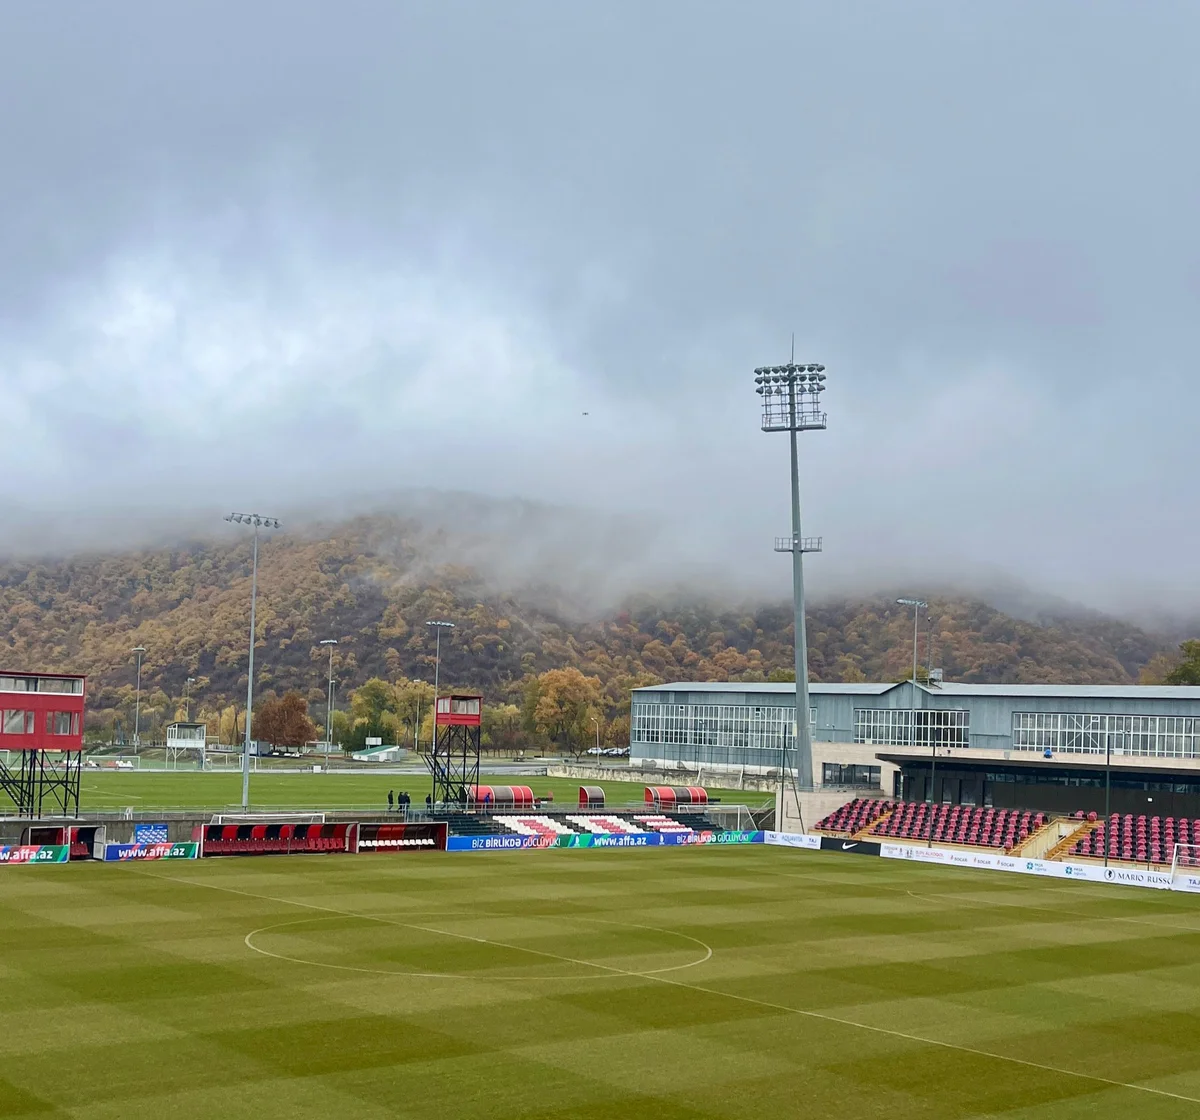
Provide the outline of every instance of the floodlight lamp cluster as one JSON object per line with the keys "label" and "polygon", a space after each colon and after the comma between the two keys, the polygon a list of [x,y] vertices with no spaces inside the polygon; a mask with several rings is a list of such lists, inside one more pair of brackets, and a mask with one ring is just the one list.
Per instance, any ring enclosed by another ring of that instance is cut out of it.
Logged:
{"label": "floodlight lamp cluster", "polygon": [[229,522],[252,525],[259,527],[271,529],[280,529],[280,523],[278,518],[264,517],[255,513],[234,513],[228,514],[224,519]]}
{"label": "floodlight lamp cluster", "polygon": [[756,392],[762,395],[785,395],[788,391],[787,386],[794,384],[800,392],[819,393],[823,391],[826,378],[824,365],[817,363],[790,363],[785,365],[761,367],[755,369]]}
{"label": "floodlight lamp cluster", "polygon": [[755,369],[756,392],[762,399],[762,429],[767,432],[816,430],[826,428],[826,414],[820,409],[820,394],[824,391],[826,378],[824,365],[817,363],[789,363],[785,365],[760,367]]}

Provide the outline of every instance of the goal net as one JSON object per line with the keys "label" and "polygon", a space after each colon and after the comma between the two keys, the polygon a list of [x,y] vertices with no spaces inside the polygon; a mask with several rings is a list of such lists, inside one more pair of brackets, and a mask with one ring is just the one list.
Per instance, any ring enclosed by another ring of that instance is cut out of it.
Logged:
{"label": "goal net", "polygon": [[1171,866],[1171,887],[1176,890],[1200,892],[1200,844],[1178,843],[1174,845]]}

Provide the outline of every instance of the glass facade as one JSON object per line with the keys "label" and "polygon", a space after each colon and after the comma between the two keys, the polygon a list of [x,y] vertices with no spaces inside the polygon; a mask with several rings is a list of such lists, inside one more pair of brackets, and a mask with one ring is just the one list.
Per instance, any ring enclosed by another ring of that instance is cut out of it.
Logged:
{"label": "glass facade", "polygon": [[832,763],[824,763],[822,781],[827,786],[864,787],[879,788],[881,779],[881,767]]}
{"label": "glass facade", "polygon": [[1013,716],[1013,748],[1018,750],[1067,753],[1177,758],[1196,758],[1200,735],[1200,718],[1179,716],[1139,716],[1088,714],[1015,712]]}
{"label": "glass facade", "polygon": [[[648,754],[656,757],[694,760],[701,763],[770,766],[778,765],[782,752],[793,749],[795,707],[756,705],[652,704],[633,702],[631,713],[631,742],[635,754]],[[638,745],[654,745],[654,750],[637,751]],[[815,723],[816,711],[814,706],[810,711],[810,723]],[[674,745],[679,750],[663,750],[664,745]]]}
{"label": "glass facade", "polygon": [[[969,713],[963,710],[918,709],[914,712],[907,709],[855,709],[854,742],[864,744],[906,746],[969,746]],[[911,724],[915,716],[915,741],[911,731]]]}

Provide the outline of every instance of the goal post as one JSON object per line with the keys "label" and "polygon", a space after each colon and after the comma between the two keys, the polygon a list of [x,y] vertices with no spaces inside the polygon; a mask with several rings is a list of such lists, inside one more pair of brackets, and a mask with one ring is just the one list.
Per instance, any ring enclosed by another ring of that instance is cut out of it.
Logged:
{"label": "goal post", "polygon": [[1176,842],[1173,849],[1170,873],[1171,889],[1200,893],[1200,844]]}

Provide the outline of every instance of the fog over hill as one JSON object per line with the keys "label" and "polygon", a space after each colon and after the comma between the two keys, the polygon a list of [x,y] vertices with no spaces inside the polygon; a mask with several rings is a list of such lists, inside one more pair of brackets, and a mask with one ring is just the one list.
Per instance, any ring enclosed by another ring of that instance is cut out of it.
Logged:
{"label": "fog over hill", "polygon": [[[432,679],[434,648],[424,621],[439,617],[456,623],[443,645],[442,680],[448,686],[481,688],[493,703],[518,702],[530,675],[571,665],[600,680],[610,722],[628,713],[628,689],[637,683],[676,679],[759,680],[788,673],[792,664],[792,619],[784,571],[776,589],[722,582],[720,569],[687,564],[686,548],[673,555],[631,515],[618,519],[518,502],[493,503],[463,495],[415,494],[403,513],[361,515],[338,522],[304,521],[295,510],[282,531],[262,534],[256,668],[261,691],[299,690],[317,704],[323,696],[326,662],[321,639],[336,637],[335,671],[342,696],[371,677]],[[150,713],[173,714],[187,676],[197,678],[194,694],[200,711],[240,704],[245,688],[250,562],[250,533],[217,521],[203,539],[133,550],[79,552],[42,560],[14,558],[0,564],[0,658],[14,666],[88,672],[93,710],[113,719],[133,701],[133,645],[147,648],[143,678]],[[942,668],[950,680],[1094,683],[1130,682],[1171,649],[1167,638],[1109,617],[1008,591],[1009,614],[979,595],[933,585],[885,585],[848,595],[827,589],[809,604],[810,667],[815,680],[903,679],[911,671],[911,614],[894,603],[897,593],[918,593],[931,602],[920,636],[920,661]]]}

